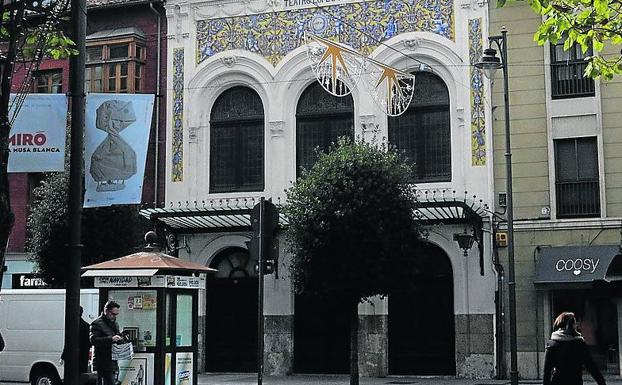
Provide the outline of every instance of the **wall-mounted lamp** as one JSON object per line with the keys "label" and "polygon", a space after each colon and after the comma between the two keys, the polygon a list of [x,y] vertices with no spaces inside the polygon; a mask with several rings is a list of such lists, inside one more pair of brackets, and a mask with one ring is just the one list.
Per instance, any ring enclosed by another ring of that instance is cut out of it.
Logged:
{"label": "wall-mounted lamp", "polygon": [[455,233],[454,236],[454,241],[456,241],[461,249],[464,251],[463,255],[468,257],[468,252],[472,247],[475,240],[475,236],[472,234],[468,234],[466,229],[465,227],[465,231],[462,233]]}

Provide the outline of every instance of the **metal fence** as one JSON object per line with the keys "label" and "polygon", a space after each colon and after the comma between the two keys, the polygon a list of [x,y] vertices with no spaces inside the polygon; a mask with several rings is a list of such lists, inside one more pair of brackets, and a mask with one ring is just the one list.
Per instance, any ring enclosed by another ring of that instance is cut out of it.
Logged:
{"label": "metal fence", "polygon": [[574,62],[573,61],[555,62],[551,64],[552,84],[552,97],[555,99],[585,96],[594,96],[594,80],[583,76],[587,64],[584,60]]}
{"label": "metal fence", "polygon": [[598,179],[588,181],[556,182],[557,212],[557,218],[586,217],[600,216],[600,192]]}

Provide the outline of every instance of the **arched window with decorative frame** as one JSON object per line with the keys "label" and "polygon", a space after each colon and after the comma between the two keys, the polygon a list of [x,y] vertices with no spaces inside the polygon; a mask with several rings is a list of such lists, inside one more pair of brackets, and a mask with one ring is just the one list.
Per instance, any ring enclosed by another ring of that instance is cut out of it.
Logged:
{"label": "arched window with decorative frame", "polygon": [[354,103],[351,95],[340,97],[333,96],[323,89],[319,82],[315,82],[304,90],[297,104],[296,117],[296,155],[297,177],[302,169],[310,169],[317,159],[317,149],[324,151],[328,150],[331,144],[336,142],[338,138],[344,136],[354,139]]}
{"label": "arched window with decorative frame", "polygon": [[397,149],[413,167],[412,182],[451,182],[451,144],[450,101],[447,86],[441,78],[431,72],[421,71],[415,73],[415,89],[412,101],[406,112],[398,117],[389,117],[388,124],[388,134],[389,144]]}
{"label": "arched window with decorative frame", "polygon": [[258,191],[264,191],[264,108],[260,97],[254,90],[243,86],[236,86],[225,91],[218,97],[211,111],[210,122],[210,176],[209,189],[210,193]]}

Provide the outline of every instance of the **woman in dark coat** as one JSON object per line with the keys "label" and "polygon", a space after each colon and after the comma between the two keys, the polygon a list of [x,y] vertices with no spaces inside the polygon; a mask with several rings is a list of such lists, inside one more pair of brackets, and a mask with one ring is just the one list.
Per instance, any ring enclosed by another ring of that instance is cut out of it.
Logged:
{"label": "woman in dark coat", "polygon": [[553,327],[555,331],[552,333],[551,338],[547,343],[544,364],[544,385],[583,385],[582,375],[584,366],[593,377],[598,385],[605,385],[605,381],[593,360],[584,339],[576,329],[576,319],[574,313],[568,312],[563,312],[555,320]]}

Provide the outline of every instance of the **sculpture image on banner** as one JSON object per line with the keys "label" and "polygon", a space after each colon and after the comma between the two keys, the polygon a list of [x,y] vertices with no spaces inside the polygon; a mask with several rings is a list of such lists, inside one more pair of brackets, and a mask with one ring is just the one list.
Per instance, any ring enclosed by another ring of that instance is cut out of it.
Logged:
{"label": "sculpture image on banner", "polygon": [[[67,97],[63,94],[39,94],[35,95],[27,95],[12,124],[9,139],[9,150],[8,173],[64,171],[64,165],[67,119]],[[12,103],[12,110],[16,105]]]}
{"label": "sculpture image on banner", "polygon": [[89,94],[87,98],[86,115],[86,141],[85,145],[86,187],[84,207],[99,207],[117,204],[139,204],[141,200],[146,155],[154,101],[153,95],[121,94]]}

